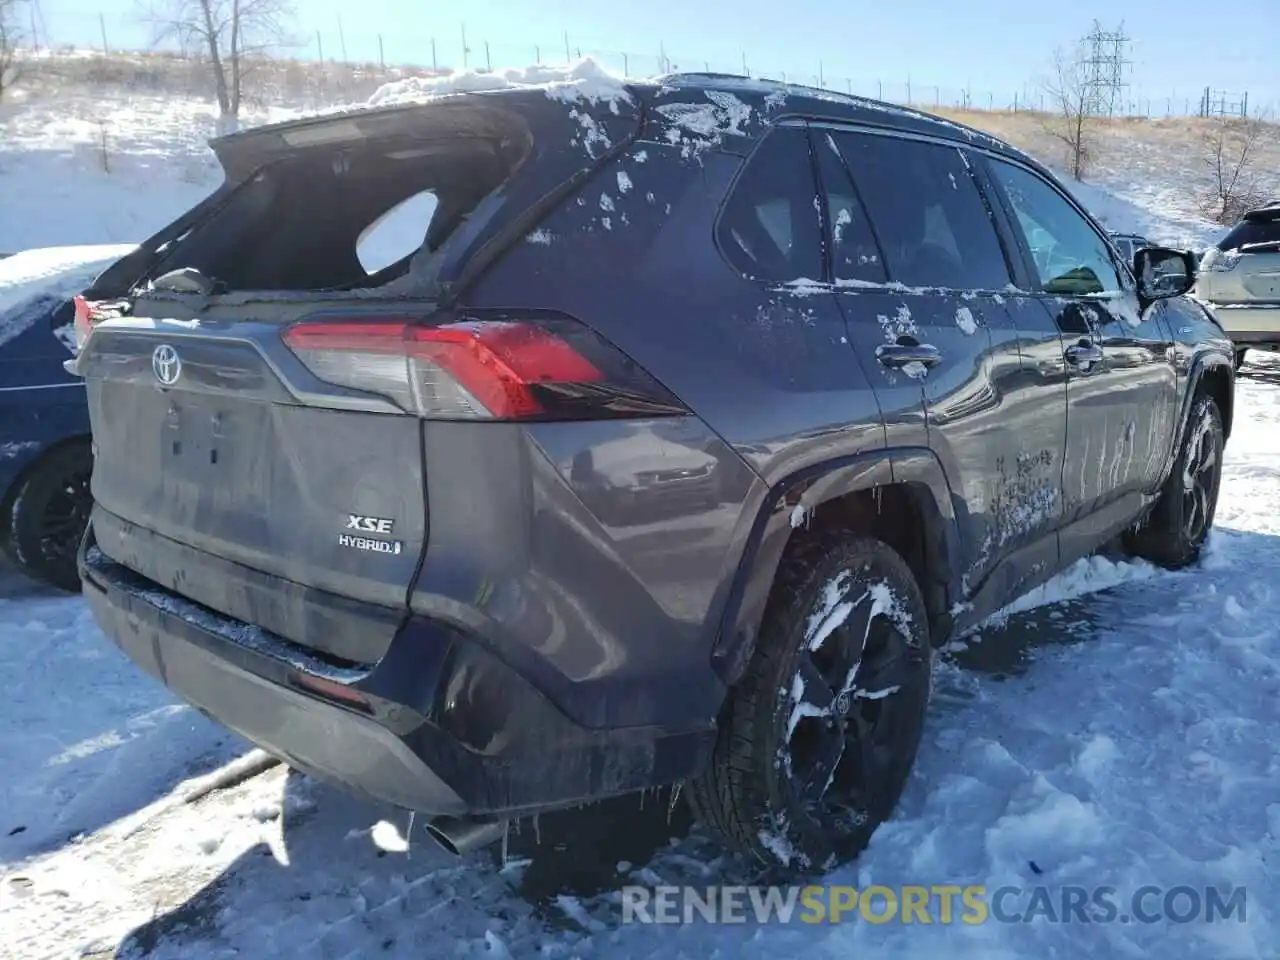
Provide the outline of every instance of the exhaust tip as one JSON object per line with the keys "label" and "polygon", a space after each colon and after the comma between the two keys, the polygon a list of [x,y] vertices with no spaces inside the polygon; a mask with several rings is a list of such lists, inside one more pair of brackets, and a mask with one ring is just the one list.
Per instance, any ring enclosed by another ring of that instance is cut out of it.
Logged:
{"label": "exhaust tip", "polygon": [[429,836],[446,852],[459,857],[497,841],[504,835],[508,821],[482,818],[441,817],[426,823],[425,828]]}

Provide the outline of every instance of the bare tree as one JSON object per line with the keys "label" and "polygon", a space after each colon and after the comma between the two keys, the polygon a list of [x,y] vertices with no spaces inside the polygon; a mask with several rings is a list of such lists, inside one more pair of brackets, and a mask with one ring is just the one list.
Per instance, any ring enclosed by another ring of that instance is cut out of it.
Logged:
{"label": "bare tree", "polygon": [[1096,92],[1090,76],[1083,46],[1079,43],[1071,51],[1059,50],[1055,52],[1053,74],[1042,86],[1049,104],[1049,116],[1045,123],[1046,131],[1066,145],[1072,177],[1078,181],[1082,179],[1090,163],[1092,151],[1093,120],[1096,110]]}
{"label": "bare tree", "polygon": [[1264,138],[1274,135],[1263,113],[1248,117],[1220,117],[1212,119],[1202,136],[1202,161],[1209,174],[1209,184],[1200,198],[1200,207],[1205,216],[1220,224],[1231,225],[1237,222],[1245,212],[1263,203],[1267,199],[1259,184],[1254,163],[1258,149]]}
{"label": "bare tree", "polygon": [[255,62],[266,58],[271,49],[289,43],[288,26],[294,15],[293,0],[146,0],[143,17],[153,28],[155,42],[176,41],[184,51],[207,56],[215,96],[220,110],[219,133],[227,133],[236,130],[243,98],[244,82]]}
{"label": "bare tree", "polygon": [[0,100],[3,100],[5,93],[17,80],[19,71],[18,46],[24,38],[20,25],[20,9],[27,0],[0,0]]}

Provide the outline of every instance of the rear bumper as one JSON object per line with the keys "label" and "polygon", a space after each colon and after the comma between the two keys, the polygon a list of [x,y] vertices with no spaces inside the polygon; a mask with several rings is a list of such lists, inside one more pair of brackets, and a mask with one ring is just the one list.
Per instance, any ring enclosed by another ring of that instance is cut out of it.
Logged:
{"label": "rear bumper", "polygon": [[651,727],[590,729],[579,726],[523,678],[478,643],[443,624],[414,616],[402,626],[385,657],[374,667],[351,668],[326,661],[274,635],[203,608],[114,562],[98,548],[91,527],[81,548],[80,565],[86,598],[100,627],[132,660],[186,701],[295,768],[378,801],[433,815],[518,816],[678,781],[698,772],[709,759],[713,730],[673,731]]}
{"label": "rear bumper", "polygon": [[1234,342],[1240,344],[1269,344],[1280,343],[1280,305],[1237,306],[1208,304],[1218,322]]}

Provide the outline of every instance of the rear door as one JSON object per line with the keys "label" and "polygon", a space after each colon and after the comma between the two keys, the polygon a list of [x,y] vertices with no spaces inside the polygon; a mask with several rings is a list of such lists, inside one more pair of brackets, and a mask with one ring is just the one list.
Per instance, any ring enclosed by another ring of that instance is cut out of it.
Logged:
{"label": "rear door", "polygon": [[[969,539],[969,555],[960,573],[966,598],[979,591],[1003,558],[1036,544],[1046,545],[1045,565],[1056,563],[1056,539],[1051,535],[1061,512],[1059,454],[1065,398],[1026,390],[1006,295],[1013,279],[1011,260],[1001,244],[993,212],[980,190],[965,154],[953,144],[849,130],[816,131],[835,224],[845,230],[834,238],[836,278],[847,319],[858,335],[864,363],[877,368],[876,387],[894,396],[916,390],[926,409],[925,442],[940,460],[949,479],[957,512]],[[1017,576],[992,586],[997,605],[1020,588]],[[1026,415],[1045,418],[1049,432],[1026,432]],[[862,248],[878,250],[880,273],[868,270],[876,255]],[[910,444],[913,436],[900,429],[898,443]],[[1018,567],[1027,575],[1036,564],[1029,559]]]}
{"label": "rear door", "polygon": [[920,306],[916,302],[916,314],[905,298],[889,288],[885,257],[858,189],[850,178],[841,153],[840,142],[848,134],[840,129],[815,126],[811,131],[811,143],[821,181],[832,281],[851,343],[879,402],[888,446],[896,449],[928,447],[929,438],[919,363],[905,370],[909,357],[885,358],[882,352],[884,347],[929,344],[928,338],[920,338]]}
{"label": "rear door", "polygon": [[1089,515],[1128,495],[1150,492],[1158,483],[1174,439],[1177,386],[1164,302],[1140,305],[1131,273],[1116,260],[1105,237],[1055,184],[1029,168],[993,157],[987,160],[991,179],[1018,228],[1037,282],[1036,298],[1061,334],[1068,377],[1067,443],[1063,482],[1067,520]]}
{"label": "rear door", "polygon": [[[885,435],[879,410],[850,341],[850,331],[826,277],[823,222],[810,140],[803,125],[779,125],[769,132],[742,165],[721,208],[715,231],[720,253],[739,277],[687,294],[692,305],[709,295],[716,301],[707,307],[726,321],[723,350],[734,361],[717,372],[714,386],[721,399],[699,400],[696,409],[737,446],[770,483],[816,463],[884,447]],[[731,411],[748,399],[769,414],[742,418]],[[923,428],[923,415],[917,389],[904,414]],[[673,255],[696,266],[698,254],[672,244]],[[767,423],[769,434],[743,437],[736,432],[744,425],[756,429]],[[701,243],[703,227],[696,219],[690,245]],[[666,276],[680,276],[677,264],[662,264]]]}

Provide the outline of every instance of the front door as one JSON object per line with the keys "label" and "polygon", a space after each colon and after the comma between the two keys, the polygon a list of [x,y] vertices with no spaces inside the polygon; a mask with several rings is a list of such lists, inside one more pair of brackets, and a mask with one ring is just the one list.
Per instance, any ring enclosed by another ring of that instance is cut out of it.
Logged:
{"label": "front door", "polygon": [[1154,491],[1175,436],[1176,378],[1164,303],[1141,305],[1130,270],[1118,262],[1105,236],[1059,188],[1032,169],[994,158],[987,160],[991,177],[1017,225],[1038,282],[1035,298],[1059,331],[1068,378],[1067,447],[1063,470],[1066,521],[1097,514],[1109,505]]}

